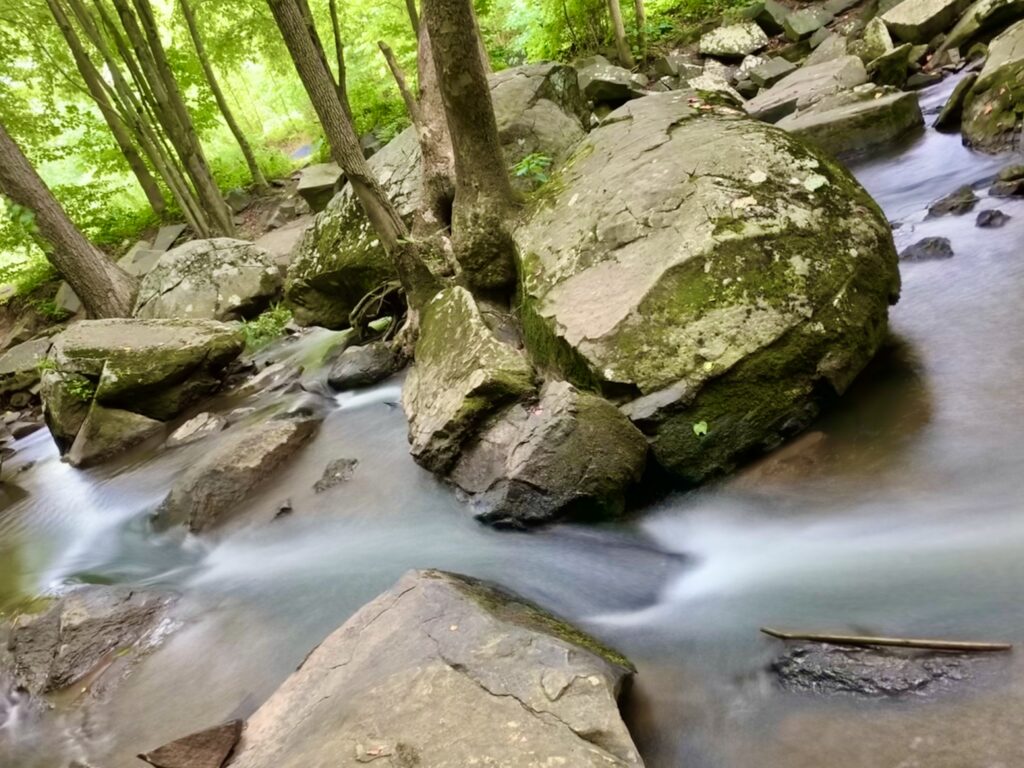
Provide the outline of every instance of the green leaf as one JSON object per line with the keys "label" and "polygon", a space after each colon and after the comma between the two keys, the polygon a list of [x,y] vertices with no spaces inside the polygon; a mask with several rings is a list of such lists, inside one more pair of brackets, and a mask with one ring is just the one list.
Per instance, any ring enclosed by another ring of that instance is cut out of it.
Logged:
{"label": "green leaf", "polygon": [[692,428],[695,435],[699,437],[707,436],[708,432],[708,425],[706,421],[701,421],[694,424]]}

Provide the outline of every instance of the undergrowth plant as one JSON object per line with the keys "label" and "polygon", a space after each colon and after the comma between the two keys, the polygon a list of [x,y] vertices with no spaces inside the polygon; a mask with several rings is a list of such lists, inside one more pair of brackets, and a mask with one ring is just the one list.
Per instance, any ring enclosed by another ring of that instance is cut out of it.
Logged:
{"label": "undergrowth plant", "polygon": [[285,328],[292,318],[292,313],[288,308],[280,304],[275,304],[254,319],[243,322],[242,327],[246,342],[246,348],[247,352],[253,352],[265,346],[282,335]]}

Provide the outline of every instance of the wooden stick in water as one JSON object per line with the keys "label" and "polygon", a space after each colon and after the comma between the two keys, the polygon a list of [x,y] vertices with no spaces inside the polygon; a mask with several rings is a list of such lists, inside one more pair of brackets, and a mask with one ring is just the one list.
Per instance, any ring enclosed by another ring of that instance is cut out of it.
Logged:
{"label": "wooden stick in water", "polygon": [[995,643],[885,637],[855,636],[788,632],[763,626],[759,631],[772,637],[784,640],[794,640],[856,646],[880,646],[958,652],[1004,652],[1012,650],[1012,644]]}

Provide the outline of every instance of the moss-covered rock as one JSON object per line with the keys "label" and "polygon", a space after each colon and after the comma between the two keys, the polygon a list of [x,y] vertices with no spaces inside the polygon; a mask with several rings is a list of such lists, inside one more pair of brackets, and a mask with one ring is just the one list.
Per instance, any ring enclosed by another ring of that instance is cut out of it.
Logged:
{"label": "moss-covered rock", "polygon": [[[298,324],[340,328],[349,326],[349,315],[361,298],[383,283],[398,277],[388,257],[347,184],[308,230],[287,273],[285,297]],[[579,90],[575,70],[562,64],[540,64],[507,69],[490,77],[491,92],[500,140],[510,168],[530,154],[544,154],[558,164],[584,135],[585,106]],[[408,128],[368,161],[402,217],[410,219],[419,202],[421,174],[419,148],[415,131]]]}
{"label": "moss-covered rock", "polygon": [[532,368],[521,353],[496,338],[486,324],[471,294],[462,287],[444,289],[427,304],[422,315],[420,335],[415,352],[415,364],[403,388],[403,406],[409,421],[409,436],[413,456],[419,463],[435,472],[444,473],[451,467],[463,445],[485,421],[503,407],[533,392]]}
{"label": "moss-covered rock", "polygon": [[126,410],[105,408],[93,402],[65,458],[73,466],[83,468],[99,464],[163,432],[164,426],[162,422]]}
{"label": "moss-covered rock", "polygon": [[[243,351],[244,338],[238,325],[207,321],[106,319],[78,321],[53,338],[41,391],[47,423],[62,453],[69,449],[86,419],[91,403],[158,421],[169,420],[220,386],[226,366]],[[122,448],[130,447],[127,432],[138,432],[141,421],[134,419],[134,427],[126,431]],[[108,423],[104,428],[106,445],[116,444]]]}
{"label": "moss-covered rock", "polygon": [[693,93],[658,94],[627,104],[593,133],[559,175],[548,205],[540,206],[519,230],[521,305],[526,345],[538,365],[616,400],[648,438],[658,462],[684,480],[695,481],[728,470],[748,455],[772,446],[810,422],[826,392],[842,393],[875,352],[886,333],[887,307],[899,294],[897,258],[887,220],[868,195],[841,166],[778,129],[747,119],[735,110],[692,103]]}
{"label": "moss-covered rock", "polygon": [[984,67],[965,98],[961,126],[965,143],[978,149],[995,152],[1017,144],[1024,113],[1024,21],[1019,21],[990,42]]}

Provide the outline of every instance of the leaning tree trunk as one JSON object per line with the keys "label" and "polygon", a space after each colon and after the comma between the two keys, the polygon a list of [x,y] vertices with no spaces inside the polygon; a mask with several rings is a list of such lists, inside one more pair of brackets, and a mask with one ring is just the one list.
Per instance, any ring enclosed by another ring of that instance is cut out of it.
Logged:
{"label": "leaning tree trunk", "polygon": [[241,150],[253,181],[258,189],[265,191],[269,189],[269,185],[259,166],[251,146],[236,120],[221,89],[196,22],[195,15],[189,0],[180,0],[181,8],[201,65],[212,93],[228,127],[234,136]]}
{"label": "leaning tree trunk", "polygon": [[35,217],[34,222],[45,248],[47,258],[70,285],[89,313],[95,317],[122,317],[130,315],[137,286],[136,281],[94,247],[74,225],[1,123],[0,124],[0,191],[16,204],[32,211]]}
{"label": "leaning tree trunk", "polygon": [[345,113],[337,96],[336,87],[322,51],[315,42],[299,0],[267,0],[302,82],[318,116],[335,159],[345,174],[384,248],[394,260],[411,306],[420,306],[433,288],[433,279],[409,240],[406,226],[370,168],[363,154],[352,123]]}
{"label": "leaning tree trunk", "polygon": [[627,68],[632,68],[635,64],[626,35],[623,20],[621,8],[619,0],[608,0],[608,5],[611,18],[616,46],[620,63]]}
{"label": "leaning tree trunk", "polygon": [[408,85],[405,75],[392,50],[383,40],[379,40],[378,45],[393,76],[407,110],[411,122],[418,127],[421,121],[421,117],[419,113],[419,106]]}
{"label": "leaning tree trunk", "polygon": [[[421,203],[413,233],[421,237],[450,228],[455,191],[454,153],[443,102],[440,91],[429,33],[425,25],[420,25],[417,61],[420,93],[418,105],[419,121],[417,128],[421,152],[422,186]],[[450,251],[450,237],[446,245]]]}
{"label": "leaning tree trunk", "polygon": [[420,32],[420,21],[415,0],[405,0],[406,8],[415,37],[419,40]]}
{"label": "leaning tree trunk", "polygon": [[69,47],[73,58],[92,99],[100,110],[116,142],[143,191],[154,213],[159,217],[166,211],[166,202],[159,186],[133,142],[130,130],[121,116],[114,108],[104,88],[103,80],[87,54],[80,38],[57,0],[46,0],[50,12]]}
{"label": "leaning tree trunk", "polygon": [[338,11],[337,0],[329,0],[329,9],[335,46],[337,66],[337,75],[336,86],[339,100],[348,118],[353,119],[347,91],[347,77],[344,53],[344,48]]}
{"label": "leaning tree trunk", "polygon": [[481,57],[470,0],[423,0],[421,22],[429,32],[435,67],[453,146],[456,186],[452,222],[453,249],[464,276],[471,289],[488,292],[504,292],[515,284],[514,248],[508,222],[515,200],[501,147],[489,88]]}

